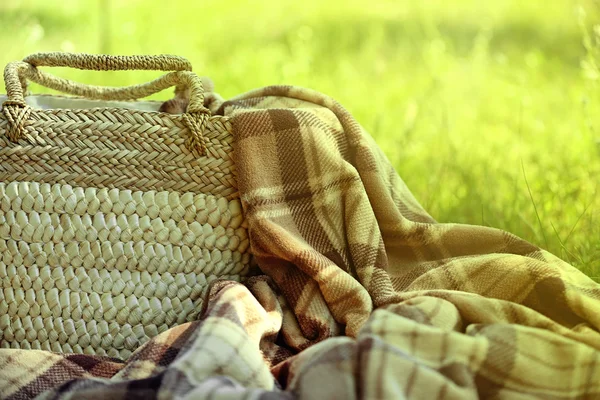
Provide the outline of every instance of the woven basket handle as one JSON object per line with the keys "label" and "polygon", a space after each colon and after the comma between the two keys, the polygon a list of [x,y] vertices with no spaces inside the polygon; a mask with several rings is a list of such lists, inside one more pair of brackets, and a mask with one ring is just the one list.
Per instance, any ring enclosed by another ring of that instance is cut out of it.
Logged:
{"label": "woven basket handle", "polygon": [[99,54],[99,55],[79,53],[48,52],[50,53],[35,53],[22,60],[34,66],[61,67],[67,67],[85,70],[107,71],[110,70],[147,70],[170,71],[192,71],[192,64],[185,58],[179,56],[169,55],[156,55],[152,56],[144,55],[122,56],[105,55]]}
{"label": "woven basket handle", "polygon": [[[96,55],[81,53],[69,53],[53,52],[51,53],[39,53],[28,56],[21,62],[10,63],[6,67],[4,76],[9,102],[16,103],[23,102],[25,93],[27,79],[42,85],[62,92],[94,99],[107,100],[132,100],[142,98],[175,85],[181,90],[185,87],[192,89],[190,95],[190,112],[200,111],[203,104],[203,89],[201,79],[193,74],[180,74],[176,77],[172,76],[164,81],[160,79],[148,83],[119,88],[87,85],[56,77],[37,69],[38,66],[59,67],[68,67],[86,70],[106,71],[113,70],[148,70],[171,71],[191,71],[192,67],[190,62],[186,58],[170,55],[142,56],[124,56]],[[181,82],[174,82],[174,79],[181,79]],[[193,89],[199,89],[195,94]]]}
{"label": "woven basket handle", "polygon": [[[184,58],[170,55],[146,56],[119,56],[61,53],[38,53],[19,61],[10,63],[5,67],[4,76],[7,94],[7,98],[2,107],[9,124],[8,135],[11,140],[18,140],[26,134],[25,125],[31,112],[30,107],[25,103],[26,81],[30,80],[49,88],[70,94],[98,100],[133,100],[143,98],[173,86],[182,91],[187,88],[190,92],[190,99],[187,111],[183,116],[192,133],[189,146],[204,155],[206,149],[202,131],[209,113],[204,106],[204,92],[202,80],[192,72],[190,62]],[[122,87],[112,87],[87,85],[54,76],[39,70],[37,66],[69,67],[87,70],[151,70],[172,71],[153,81],[137,85]]]}

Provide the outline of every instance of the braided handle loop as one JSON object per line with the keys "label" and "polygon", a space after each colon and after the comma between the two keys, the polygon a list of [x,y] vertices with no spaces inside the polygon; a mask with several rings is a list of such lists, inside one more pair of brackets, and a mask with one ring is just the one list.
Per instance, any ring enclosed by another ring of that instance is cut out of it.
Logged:
{"label": "braided handle loop", "polygon": [[[41,85],[62,92],[95,100],[134,100],[143,98],[173,86],[180,92],[189,89],[190,97],[185,120],[189,122],[192,138],[187,144],[202,154],[206,151],[202,129],[210,112],[204,107],[204,90],[201,78],[191,71],[192,67],[188,60],[181,57],[169,55],[145,56],[116,56],[66,53],[54,52],[56,53],[38,53],[27,57],[22,61],[12,62],[7,65],[4,71],[7,99],[1,106],[9,124],[8,135],[11,140],[18,140],[25,135],[25,123],[31,112],[24,99],[27,79]],[[79,69],[104,71],[113,70],[149,70],[172,71],[150,82],[124,87],[113,87],[88,85],[57,77],[39,70],[37,66],[70,67]]]}
{"label": "braided handle loop", "polygon": [[182,57],[171,55],[156,55],[152,56],[144,55],[122,56],[105,55],[99,54],[99,55],[79,53],[48,52],[50,53],[35,53],[22,60],[36,67],[40,66],[55,67],[67,67],[85,70],[107,71],[112,70],[146,70],[169,71],[192,71],[192,64],[186,59]]}

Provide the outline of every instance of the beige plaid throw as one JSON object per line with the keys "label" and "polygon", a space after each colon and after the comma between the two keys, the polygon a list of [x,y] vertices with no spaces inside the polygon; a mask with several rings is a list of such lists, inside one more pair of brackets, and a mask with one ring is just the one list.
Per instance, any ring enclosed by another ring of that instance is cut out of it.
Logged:
{"label": "beige plaid throw", "polygon": [[313,399],[477,399],[600,399],[600,286],[573,267],[554,256],[506,232],[486,227],[438,223],[422,208],[372,139],[340,104],[314,91],[277,85],[254,91],[222,104],[219,112],[232,117],[235,137],[235,159],[243,205],[248,220],[252,249],[261,272],[242,283],[222,281],[214,282],[200,320],[171,329],[143,346],[126,362],[94,356],[53,354],[45,351],[0,349],[0,397],[6,399],[40,398],[49,399],[117,399],[134,398],[221,399],[290,398]]}

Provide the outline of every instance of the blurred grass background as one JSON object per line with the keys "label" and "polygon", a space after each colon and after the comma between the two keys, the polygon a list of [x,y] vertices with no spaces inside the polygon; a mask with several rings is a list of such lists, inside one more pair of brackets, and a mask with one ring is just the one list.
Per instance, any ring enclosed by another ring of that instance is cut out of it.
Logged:
{"label": "blurred grass background", "polygon": [[[334,0],[223,2],[136,0],[15,0],[0,2],[0,65],[38,51],[67,51],[121,54],[173,53],[190,58],[197,73],[211,77],[224,98],[261,86],[283,83],[313,88],[332,96],[345,105],[376,139],[421,203],[438,221],[488,225],[510,231],[560,256],[600,282],[600,200],[598,193],[600,156],[600,0],[495,0],[489,3],[475,0],[372,1]],[[55,69],[57,75],[89,83],[115,85],[138,83],[158,76],[151,72],[89,72]],[[157,96],[168,99],[170,91]]]}

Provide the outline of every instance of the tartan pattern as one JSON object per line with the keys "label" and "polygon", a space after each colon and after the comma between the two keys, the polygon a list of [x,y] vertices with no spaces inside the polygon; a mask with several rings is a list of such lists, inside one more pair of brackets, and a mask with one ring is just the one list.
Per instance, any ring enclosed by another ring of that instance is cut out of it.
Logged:
{"label": "tartan pattern", "polygon": [[22,399],[39,395],[42,399],[209,398],[217,399],[324,398],[392,398],[439,399],[512,398],[600,399],[600,286],[569,264],[511,234],[488,227],[437,223],[419,204],[376,144],[341,105],[317,92],[288,86],[273,86],[250,92],[222,104],[219,113],[232,117],[236,164],[241,198],[248,223],[252,252],[262,272],[241,282],[213,281],[199,320],[173,328],[146,343],[127,362],[95,356],[54,354],[43,351],[0,349],[0,398]]}

